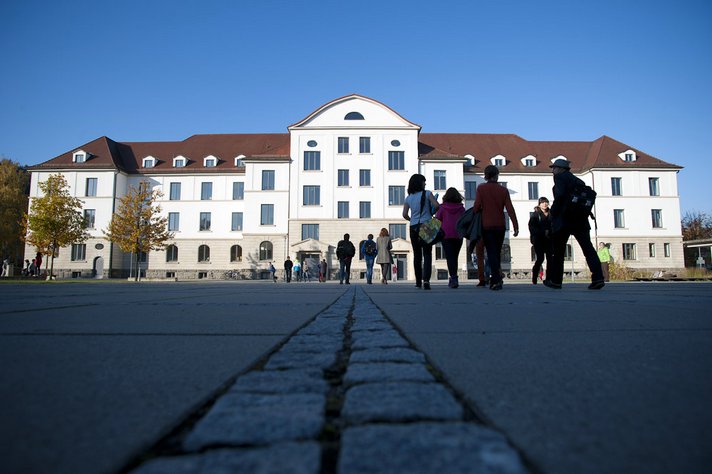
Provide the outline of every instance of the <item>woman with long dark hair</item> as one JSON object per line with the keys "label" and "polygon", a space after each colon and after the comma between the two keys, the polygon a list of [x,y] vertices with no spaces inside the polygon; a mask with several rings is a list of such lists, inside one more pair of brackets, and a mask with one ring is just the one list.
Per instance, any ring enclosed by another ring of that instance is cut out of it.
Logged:
{"label": "woman with long dark hair", "polygon": [[537,283],[544,259],[546,258],[548,266],[551,260],[552,251],[551,234],[551,219],[549,209],[549,200],[545,197],[539,197],[538,204],[531,216],[528,225],[530,233],[530,241],[532,244],[536,255],[536,259],[532,271],[532,283],[537,285]]}
{"label": "woman with long dark hair", "polygon": [[425,189],[426,177],[420,174],[413,174],[410,179],[407,190],[408,195],[405,201],[403,209],[403,217],[410,222],[410,236],[414,258],[414,268],[416,280],[416,287],[430,290],[430,279],[432,271],[432,245],[421,245],[418,233],[420,225],[429,221],[437,210],[439,205],[434,195]]}

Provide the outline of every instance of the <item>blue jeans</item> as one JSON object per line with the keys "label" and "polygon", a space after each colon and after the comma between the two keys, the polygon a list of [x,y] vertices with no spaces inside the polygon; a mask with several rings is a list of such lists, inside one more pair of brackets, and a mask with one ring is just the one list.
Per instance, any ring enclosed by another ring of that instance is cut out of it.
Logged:
{"label": "blue jeans", "polygon": [[372,283],[373,270],[375,259],[376,258],[370,257],[372,258],[366,257],[365,256],[366,266],[366,275],[367,283]]}

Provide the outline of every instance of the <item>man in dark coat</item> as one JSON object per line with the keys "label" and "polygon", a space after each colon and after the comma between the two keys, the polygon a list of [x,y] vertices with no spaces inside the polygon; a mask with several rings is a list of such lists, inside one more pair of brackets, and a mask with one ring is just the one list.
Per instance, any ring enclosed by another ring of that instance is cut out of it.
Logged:
{"label": "man in dark coat", "polygon": [[285,274],[287,283],[291,282],[292,272],[293,263],[290,258],[290,256],[288,256],[284,263]]}
{"label": "man in dark coat", "polygon": [[600,261],[590,239],[590,227],[587,216],[580,216],[574,217],[566,214],[566,207],[576,186],[586,185],[585,183],[570,172],[570,161],[563,159],[557,159],[551,166],[554,177],[554,185],[553,190],[554,200],[551,207],[552,225],[552,242],[553,252],[551,264],[551,268],[547,268],[547,279],[543,281],[545,286],[556,289],[561,289],[564,270],[564,258],[567,241],[572,234],[581,247],[591,274],[592,283],[587,288],[596,290],[603,288],[605,284]]}
{"label": "man in dark coat", "polygon": [[342,240],[338,242],[336,250],[336,255],[339,261],[340,267],[339,275],[340,277],[340,284],[344,283],[349,284],[351,262],[353,257],[355,256],[355,248],[353,244],[350,240],[350,236],[347,232]]}

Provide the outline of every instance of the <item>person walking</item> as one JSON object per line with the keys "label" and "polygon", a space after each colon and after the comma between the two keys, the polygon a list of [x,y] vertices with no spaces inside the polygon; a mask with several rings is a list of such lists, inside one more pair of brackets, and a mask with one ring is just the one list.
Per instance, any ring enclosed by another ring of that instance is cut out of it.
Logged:
{"label": "person walking", "polygon": [[551,240],[551,223],[549,205],[549,200],[545,197],[540,197],[538,201],[538,206],[535,207],[528,224],[530,235],[530,241],[533,246],[536,256],[535,264],[532,269],[532,283],[537,284],[544,259],[546,256],[547,266],[551,265],[551,255],[552,251]]}
{"label": "person walking", "polygon": [[407,196],[404,204],[402,216],[411,223],[409,233],[413,250],[414,262],[414,269],[416,280],[416,288],[422,288],[430,291],[430,279],[432,271],[432,245],[423,244],[420,240],[418,233],[421,224],[428,222],[439,207],[436,197],[429,191],[425,190],[426,178],[421,174],[413,174],[410,179],[407,190]]}
{"label": "person walking", "polygon": [[310,282],[311,275],[310,272],[309,263],[306,259],[302,261],[302,272],[303,278],[301,279],[305,282]]}
{"label": "person walking", "polygon": [[293,263],[290,258],[290,256],[288,256],[284,263],[285,276],[286,280],[287,283],[291,282],[292,274]]}
{"label": "person walking", "polygon": [[376,257],[378,250],[376,242],[373,239],[373,234],[368,234],[367,239],[361,245],[360,249],[361,253],[364,257],[366,264],[366,274],[367,284],[372,284],[373,268]]}
{"label": "person walking", "polygon": [[272,263],[271,261],[269,264],[269,270],[272,276],[273,282],[275,283],[277,282],[276,269]]}
{"label": "person walking", "polygon": [[297,260],[293,267],[294,277],[295,277],[297,282],[301,282],[301,266],[300,266],[298,258],[297,259]]}
{"label": "person walking", "polygon": [[351,262],[356,252],[353,244],[350,240],[350,236],[347,232],[341,241],[338,242],[336,250],[336,255],[339,261],[340,269],[339,268],[340,284],[350,284],[350,272]]}
{"label": "person walking", "polygon": [[604,280],[604,282],[609,282],[610,274],[610,263],[612,259],[610,252],[610,243],[599,242],[599,247],[597,253],[599,259],[601,263],[602,272]]}
{"label": "person walking", "polygon": [[519,227],[516,214],[511,202],[509,191],[504,187],[498,184],[499,169],[493,165],[488,165],[484,171],[485,183],[477,187],[474,212],[482,212],[482,235],[491,273],[490,278],[490,289],[496,291],[501,290],[503,286],[500,257],[506,230],[504,209],[506,209],[514,229],[513,236],[517,236],[519,232]]}
{"label": "person walking", "polygon": [[382,284],[387,284],[387,280],[391,279],[391,266],[393,263],[393,259],[391,254],[392,244],[388,230],[386,228],[382,228],[376,241],[377,245],[377,252],[376,263],[380,265],[382,278],[381,281]]}
{"label": "person walking", "polygon": [[571,164],[567,159],[556,159],[551,166],[554,179],[554,185],[553,190],[554,200],[551,207],[552,245],[553,249],[551,265],[547,269],[547,278],[543,282],[546,287],[561,290],[564,270],[564,258],[567,241],[572,234],[581,247],[591,274],[591,284],[587,287],[592,290],[598,290],[605,286],[601,263],[590,239],[590,225],[588,221],[588,216],[582,215],[574,216],[566,214],[567,204],[571,199],[575,187],[584,186],[584,182],[572,174],[570,170]]}
{"label": "person walking", "polygon": [[442,203],[434,216],[441,221],[444,234],[442,245],[446,257],[449,276],[448,288],[458,288],[459,284],[457,272],[457,267],[459,255],[463,242],[463,238],[459,236],[456,227],[458,221],[465,211],[462,195],[458,192],[456,188],[452,187],[447,190],[442,199]]}
{"label": "person walking", "polygon": [[327,278],[327,273],[328,269],[326,260],[322,258],[322,260],[319,267],[320,269],[320,282],[325,282]]}

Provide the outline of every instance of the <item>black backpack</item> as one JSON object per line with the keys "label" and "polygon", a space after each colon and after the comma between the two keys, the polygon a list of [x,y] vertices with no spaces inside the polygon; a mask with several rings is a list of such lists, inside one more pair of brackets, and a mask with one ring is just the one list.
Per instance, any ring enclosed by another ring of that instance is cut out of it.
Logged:
{"label": "black backpack", "polygon": [[371,241],[366,241],[364,245],[364,251],[365,255],[370,256],[375,256],[377,252],[377,248],[375,242]]}
{"label": "black backpack", "polygon": [[590,186],[586,185],[583,181],[579,181],[573,189],[566,204],[565,211],[566,215],[571,218],[587,218],[593,215],[592,211],[595,204],[597,194]]}
{"label": "black backpack", "polygon": [[341,259],[345,257],[345,243],[343,240],[338,242],[336,250],[336,255],[338,259]]}

